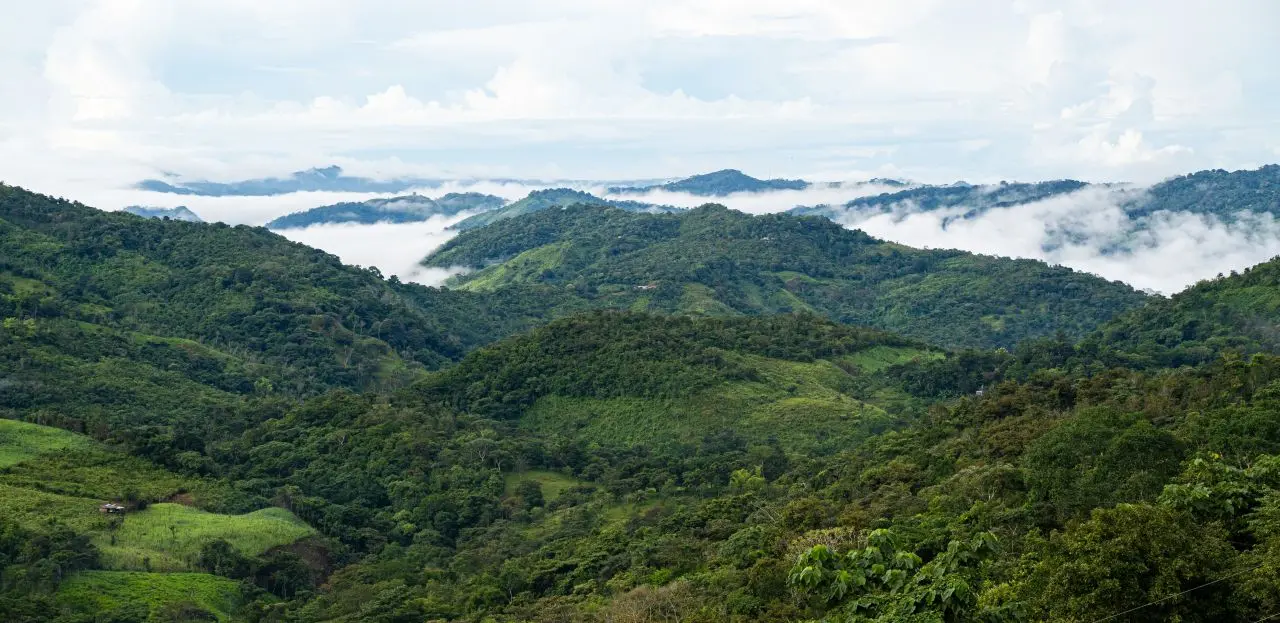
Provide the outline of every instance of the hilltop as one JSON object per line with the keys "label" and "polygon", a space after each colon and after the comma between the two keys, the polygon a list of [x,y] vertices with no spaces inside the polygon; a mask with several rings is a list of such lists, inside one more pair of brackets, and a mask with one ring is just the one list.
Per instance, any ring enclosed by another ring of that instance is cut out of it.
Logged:
{"label": "hilltop", "polygon": [[555,207],[566,207],[579,204],[609,206],[631,212],[676,212],[679,208],[625,200],[603,199],[586,192],[567,188],[557,188],[530,192],[528,196],[505,207],[475,215],[453,225],[449,229],[465,231],[482,227],[504,220],[541,211]]}
{"label": "hilltop", "polygon": [[743,192],[761,192],[779,190],[804,190],[812,185],[807,181],[795,179],[779,179],[763,180],[755,178],[733,169],[726,169],[710,173],[693,176],[680,180],[663,184],[632,187],[609,187],[608,194],[641,194],[657,190],[671,192],[687,193],[699,196],[722,196]]}
{"label": "hilltop", "polygon": [[578,207],[544,211],[463,233],[423,261],[430,267],[468,266],[478,270],[455,279],[452,287],[475,292],[498,292],[513,285],[548,284],[593,306],[694,314],[758,314],[803,311],[824,315],[843,322],[880,328],[939,345],[984,347],[1010,346],[1026,338],[1062,332],[1081,337],[1118,313],[1142,305],[1146,297],[1123,284],[1036,261],[981,256],[958,251],[918,250],[879,240],[822,219],[784,215],[751,216],[713,205],[677,214],[640,214],[589,206]]}
{"label": "hilltop", "polygon": [[312,225],[350,223],[363,224],[420,222],[435,216],[452,216],[471,211],[483,212],[500,208],[507,203],[504,198],[478,193],[450,193],[434,199],[415,194],[388,198],[380,198],[359,202],[344,202],[293,213],[274,219],[265,225],[268,229],[278,230],[307,227]]}

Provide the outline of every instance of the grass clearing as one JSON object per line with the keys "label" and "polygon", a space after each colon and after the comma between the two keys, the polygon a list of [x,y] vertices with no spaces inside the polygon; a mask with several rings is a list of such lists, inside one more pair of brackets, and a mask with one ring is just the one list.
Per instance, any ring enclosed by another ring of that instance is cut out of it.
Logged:
{"label": "grass clearing", "polygon": [[149,506],[146,510],[127,514],[122,525],[115,532],[99,534],[93,541],[101,549],[104,565],[115,569],[148,570],[181,571],[193,569],[202,545],[216,539],[225,539],[244,555],[259,555],[274,547],[292,543],[315,533],[314,529],[285,509],[272,507],[241,515],[216,514],[177,504],[164,503]]}
{"label": "grass clearing", "polygon": [[548,503],[552,502],[567,490],[575,486],[586,485],[590,483],[557,472],[538,470],[527,471],[507,474],[505,478],[505,495],[512,495],[519,484],[525,481],[536,481],[541,487],[544,500]]}
{"label": "grass clearing", "polygon": [[914,359],[929,360],[940,359],[945,357],[944,353],[937,351],[931,351],[912,348],[894,347],[880,345],[841,358],[841,363],[849,363],[866,372],[871,373],[878,372],[894,365],[906,363]]}
{"label": "grass clearing", "polygon": [[90,449],[96,445],[93,441],[84,436],[60,429],[13,420],[0,420],[0,467],[6,467],[32,459],[42,454],[55,453],[66,450]]}
{"label": "grass clearing", "polygon": [[184,604],[212,614],[220,622],[237,621],[236,614],[244,602],[238,581],[208,574],[194,573],[153,573],[110,571],[84,571],[74,575],[61,584],[56,594],[58,606],[97,617],[133,610],[154,618],[166,608]]}

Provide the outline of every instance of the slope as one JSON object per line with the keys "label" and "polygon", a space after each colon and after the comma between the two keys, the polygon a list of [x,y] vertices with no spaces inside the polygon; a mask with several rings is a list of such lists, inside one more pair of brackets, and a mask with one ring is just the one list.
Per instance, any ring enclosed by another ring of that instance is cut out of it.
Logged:
{"label": "slope", "polygon": [[1231,222],[1241,212],[1280,215],[1280,165],[1272,164],[1253,170],[1226,171],[1222,170],[1208,170],[1169,179],[1152,186],[1144,195],[1135,199],[1128,207],[1130,214],[1136,217],[1146,216],[1158,211],[1189,212],[1214,216]]}
{"label": "slope", "polygon": [[500,221],[556,207],[565,207],[578,204],[597,205],[605,205],[632,212],[676,212],[680,208],[623,200],[603,199],[586,192],[565,188],[532,191],[527,197],[502,208],[482,213],[468,218],[450,227],[459,231],[465,231],[485,226]]}
{"label": "slope", "polygon": [[1199,283],[1171,297],[1154,299],[1148,305],[1118,317],[1105,325],[1083,342],[1082,348],[1097,351],[1114,351],[1127,366],[1165,366],[1196,365],[1214,360],[1223,352],[1280,352],[1280,332],[1276,329],[1280,321],[1280,257],[1230,275]]}
{"label": "slope", "polygon": [[415,194],[388,198],[373,199],[361,202],[347,202],[314,208],[282,216],[267,223],[265,227],[275,230],[307,227],[313,225],[346,223],[369,224],[385,222],[394,223],[420,222],[436,216],[453,216],[466,211],[487,211],[501,208],[507,201],[499,197],[477,193],[450,193],[434,199]]}
{"label": "slope", "polygon": [[[334,386],[359,387],[398,385],[458,357],[472,347],[536,322],[540,300],[524,301],[513,297],[485,299],[385,280],[376,271],[342,265],[337,258],[259,228],[145,219],[122,213],[110,213],[0,185],[0,316],[10,337],[35,338],[38,344],[9,345],[15,365],[35,347],[46,347],[48,357],[84,350],[77,359],[86,365],[105,364],[103,339],[115,341],[120,349],[168,351],[162,356],[184,358],[180,350],[195,354],[215,377],[232,361],[241,361],[251,381],[268,375],[279,390],[308,393]],[[248,390],[239,372],[236,379],[209,381],[221,390],[237,392]],[[130,364],[147,357],[125,356]]]}
{"label": "slope", "polygon": [[1080,337],[1121,311],[1140,306],[1146,298],[1125,285],[1035,261],[981,256],[957,251],[917,250],[881,241],[822,219],[781,215],[751,216],[710,205],[678,215],[633,214],[587,206],[533,214],[462,234],[423,261],[428,266],[470,266],[481,270],[455,279],[452,286],[466,290],[500,292],[513,284],[548,283],[594,306],[680,313],[745,314],[812,311],[846,323],[877,327],[943,346],[1010,346],[1022,340],[1061,332]]}

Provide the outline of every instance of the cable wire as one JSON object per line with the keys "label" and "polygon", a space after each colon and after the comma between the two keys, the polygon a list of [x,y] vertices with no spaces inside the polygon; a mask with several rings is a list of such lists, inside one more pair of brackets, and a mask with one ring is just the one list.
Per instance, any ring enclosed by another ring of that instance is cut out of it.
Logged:
{"label": "cable wire", "polygon": [[[1120,616],[1134,612],[1186,594],[1231,578],[1262,567],[1264,564],[1259,564],[1252,567],[1244,569],[1181,592],[1158,599],[1139,606],[1098,619],[1091,623],[1102,623],[1116,618]],[[1280,616],[1279,612],[1259,621],[1267,620],[1276,616]]]}

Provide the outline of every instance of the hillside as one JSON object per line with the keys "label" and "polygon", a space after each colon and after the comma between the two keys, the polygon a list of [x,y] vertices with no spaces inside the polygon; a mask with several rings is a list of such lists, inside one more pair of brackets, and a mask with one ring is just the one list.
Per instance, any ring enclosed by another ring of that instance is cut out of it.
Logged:
{"label": "hillside", "polygon": [[505,207],[475,215],[453,225],[449,229],[465,231],[482,227],[500,221],[541,211],[554,207],[565,207],[580,204],[610,206],[630,212],[676,212],[679,208],[625,200],[603,199],[586,192],[564,188],[532,191],[528,196]]}
{"label": "hillside", "polygon": [[1187,212],[1216,216],[1231,221],[1237,214],[1245,211],[1261,214],[1280,215],[1280,165],[1272,164],[1253,170],[1226,171],[1221,169],[1202,171],[1165,180],[1149,188],[1145,195],[1134,200],[1127,208],[1134,217],[1146,216],[1158,211]]}
{"label": "hillside", "polygon": [[809,315],[756,318],[673,318],[612,311],[562,320],[472,354],[458,364],[420,383],[416,389],[428,403],[440,401],[447,407],[486,417],[519,420],[521,426],[546,434],[585,436],[593,442],[629,447],[663,445],[731,430],[755,443],[777,438],[788,451],[818,452],[820,446],[850,442],[844,435],[865,435],[867,430],[888,426],[892,419],[876,402],[883,398],[862,383],[867,373],[914,358],[942,357],[940,352],[894,335],[842,326]]}
{"label": "hillside", "polygon": [[1059,332],[1081,337],[1118,313],[1142,305],[1145,297],[1122,284],[1034,261],[980,256],[957,251],[917,250],[881,241],[822,219],[782,215],[750,216],[713,205],[674,215],[633,214],[583,205],[565,210],[545,211],[462,234],[423,261],[428,266],[470,266],[480,270],[455,279],[454,287],[475,292],[496,292],[517,284],[550,284],[598,307],[701,314],[759,314],[804,311],[822,314],[841,322],[880,328],[938,345],[979,347],[1010,346],[1024,339]]}
{"label": "hillside", "polygon": [[1276,329],[1280,318],[1280,257],[1218,279],[1202,282],[1168,298],[1155,299],[1148,305],[1120,316],[1104,325],[1083,344],[1089,347],[1115,350],[1126,355],[1128,365],[1161,366],[1197,365],[1214,360],[1224,351],[1249,352],[1280,352],[1280,332]]}
{"label": "hillside", "polygon": [[141,206],[129,206],[122,209],[124,211],[139,216],[150,218],[166,218],[191,222],[204,222],[200,217],[185,206],[180,206],[173,208],[165,208]]}
{"label": "hillside", "polygon": [[[203,361],[200,373],[215,377],[231,366],[237,379],[257,378],[257,366],[271,369],[270,378],[280,390],[305,393],[336,386],[361,387],[402,384],[425,370],[461,357],[468,349],[531,325],[541,316],[537,300],[487,299],[383,280],[377,272],[342,265],[337,258],[258,228],[149,219],[98,210],[2,185],[0,189],[0,318],[6,318],[6,327],[44,346],[49,364],[75,380],[74,365],[104,366],[106,353],[119,353],[130,365],[154,357]],[[224,391],[245,391],[245,381],[221,379],[212,384]],[[149,355],[125,355],[141,349]],[[111,340],[124,346],[107,348]]]}
{"label": "hillside", "polygon": [[[293,562],[279,552],[315,535],[315,530],[284,509],[266,507],[266,500],[247,496],[215,479],[172,473],[67,431],[0,419],[0,559],[6,564],[4,589],[30,592],[26,608],[41,610],[48,620],[79,620],[75,616],[126,618],[137,611],[142,616],[163,616],[167,610],[186,608],[189,619],[245,620],[243,606],[255,597],[236,581],[213,574],[224,570],[211,554],[222,551],[226,558],[240,561],[242,578],[264,577]],[[7,621],[23,621],[12,600],[0,599],[0,615]],[[116,504],[120,512],[103,513],[101,505]]]}
{"label": "hillside", "polygon": [[312,225],[350,223],[363,224],[420,222],[435,216],[452,216],[469,211],[487,211],[501,208],[507,201],[499,197],[477,193],[450,193],[434,199],[415,194],[388,198],[373,199],[361,202],[346,202],[293,213],[274,219],[265,225],[268,229],[278,230],[307,227]]}
{"label": "hillside", "polygon": [[750,192],[762,192],[778,190],[803,190],[809,187],[810,183],[803,180],[779,179],[763,180],[755,178],[733,169],[727,169],[698,175],[665,184],[633,187],[612,187],[607,190],[611,194],[641,194],[657,190],[670,192],[687,193],[699,196],[724,196],[735,193]]}

